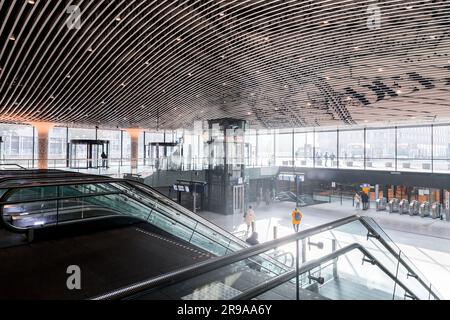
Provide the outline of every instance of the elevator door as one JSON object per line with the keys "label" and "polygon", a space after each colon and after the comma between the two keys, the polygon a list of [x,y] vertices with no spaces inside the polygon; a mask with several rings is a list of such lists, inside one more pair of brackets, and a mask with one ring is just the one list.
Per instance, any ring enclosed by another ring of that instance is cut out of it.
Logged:
{"label": "elevator door", "polygon": [[244,212],[244,186],[242,185],[238,185],[240,186],[234,186],[233,189],[233,208],[234,214],[243,214]]}

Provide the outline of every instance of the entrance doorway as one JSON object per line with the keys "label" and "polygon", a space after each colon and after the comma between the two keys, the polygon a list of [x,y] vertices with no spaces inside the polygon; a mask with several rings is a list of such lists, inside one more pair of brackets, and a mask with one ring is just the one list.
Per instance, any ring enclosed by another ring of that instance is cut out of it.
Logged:
{"label": "entrance doorway", "polygon": [[243,214],[244,212],[245,199],[244,198],[244,185],[233,186],[233,213],[236,214]]}
{"label": "entrance doorway", "polygon": [[68,147],[68,157],[67,155],[68,162],[67,166],[73,169],[96,169],[102,167],[108,167],[109,149],[109,141],[103,140],[71,140]]}

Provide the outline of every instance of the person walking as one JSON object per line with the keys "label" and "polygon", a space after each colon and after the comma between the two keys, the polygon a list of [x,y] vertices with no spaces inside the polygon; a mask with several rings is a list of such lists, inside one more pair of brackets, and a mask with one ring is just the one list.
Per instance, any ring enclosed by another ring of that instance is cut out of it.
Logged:
{"label": "person walking", "polygon": [[354,196],[354,203],[357,210],[361,209],[360,208],[361,200],[361,198],[358,192],[356,192]]}
{"label": "person walking", "polygon": [[367,193],[363,192],[361,197],[362,199],[363,206],[363,210],[368,210],[369,195],[368,197]]}
{"label": "person walking", "polygon": [[255,224],[255,220],[256,218],[255,213],[251,205],[245,214],[244,216],[245,222],[247,225],[247,236],[251,227],[252,229],[252,233],[254,233],[256,229]]}
{"label": "person walking", "polygon": [[328,165],[328,161],[329,155],[327,151],[324,156],[325,162],[325,167],[329,166]]}
{"label": "person walking", "polygon": [[104,168],[108,168],[108,157],[106,153],[104,152],[103,151],[101,155],[102,161],[102,167]]}
{"label": "person walking", "polygon": [[293,227],[295,232],[299,232],[299,228],[302,218],[303,220],[303,215],[298,208],[295,208],[292,212],[292,221]]}

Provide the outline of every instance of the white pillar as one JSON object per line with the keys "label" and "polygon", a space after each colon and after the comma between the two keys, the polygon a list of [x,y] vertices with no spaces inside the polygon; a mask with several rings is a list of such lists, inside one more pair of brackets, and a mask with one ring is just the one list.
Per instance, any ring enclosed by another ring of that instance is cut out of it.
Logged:
{"label": "white pillar", "polygon": [[32,123],[37,132],[38,142],[38,169],[48,169],[48,156],[49,136],[49,132],[55,125],[51,123],[41,122]]}
{"label": "white pillar", "polygon": [[131,169],[133,170],[137,169],[138,165],[138,144],[139,134],[140,134],[142,130],[133,128],[134,129],[127,129],[128,134],[129,133],[131,140]]}

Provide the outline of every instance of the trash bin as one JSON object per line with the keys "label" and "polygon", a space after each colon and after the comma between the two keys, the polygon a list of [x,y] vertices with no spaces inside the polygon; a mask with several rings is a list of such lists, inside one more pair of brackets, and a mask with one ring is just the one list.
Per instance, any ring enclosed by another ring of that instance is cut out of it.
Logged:
{"label": "trash bin", "polygon": [[376,211],[382,211],[386,210],[387,204],[387,199],[383,197],[384,198],[380,198],[376,200]]}
{"label": "trash bin", "polygon": [[410,204],[409,209],[409,213],[411,216],[418,215],[419,213],[420,204],[419,203],[417,200],[413,200]]}
{"label": "trash bin", "polygon": [[404,199],[400,201],[399,206],[399,213],[402,214],[408,214],[409,212],[409,201],[405,199]]}
{"label": "trash bin", "polygon": [[432,204],[431,209],[431,216],[433,219],[437,219],[441,217],[441,204],[437,202],[436,202]]}
{"label": "trash bin", "polygon": [[389,202],[389,206],[388,204],[389,209],[389,213],[399,212],[399,200],[395,198],[394,198],[390,201]]}
{"label": "trash bin", "polygon": [[430,216],[430,214],[431,208],[430,203],[425,201],[420,206],[419,213],[421,217],[426,217]]}

